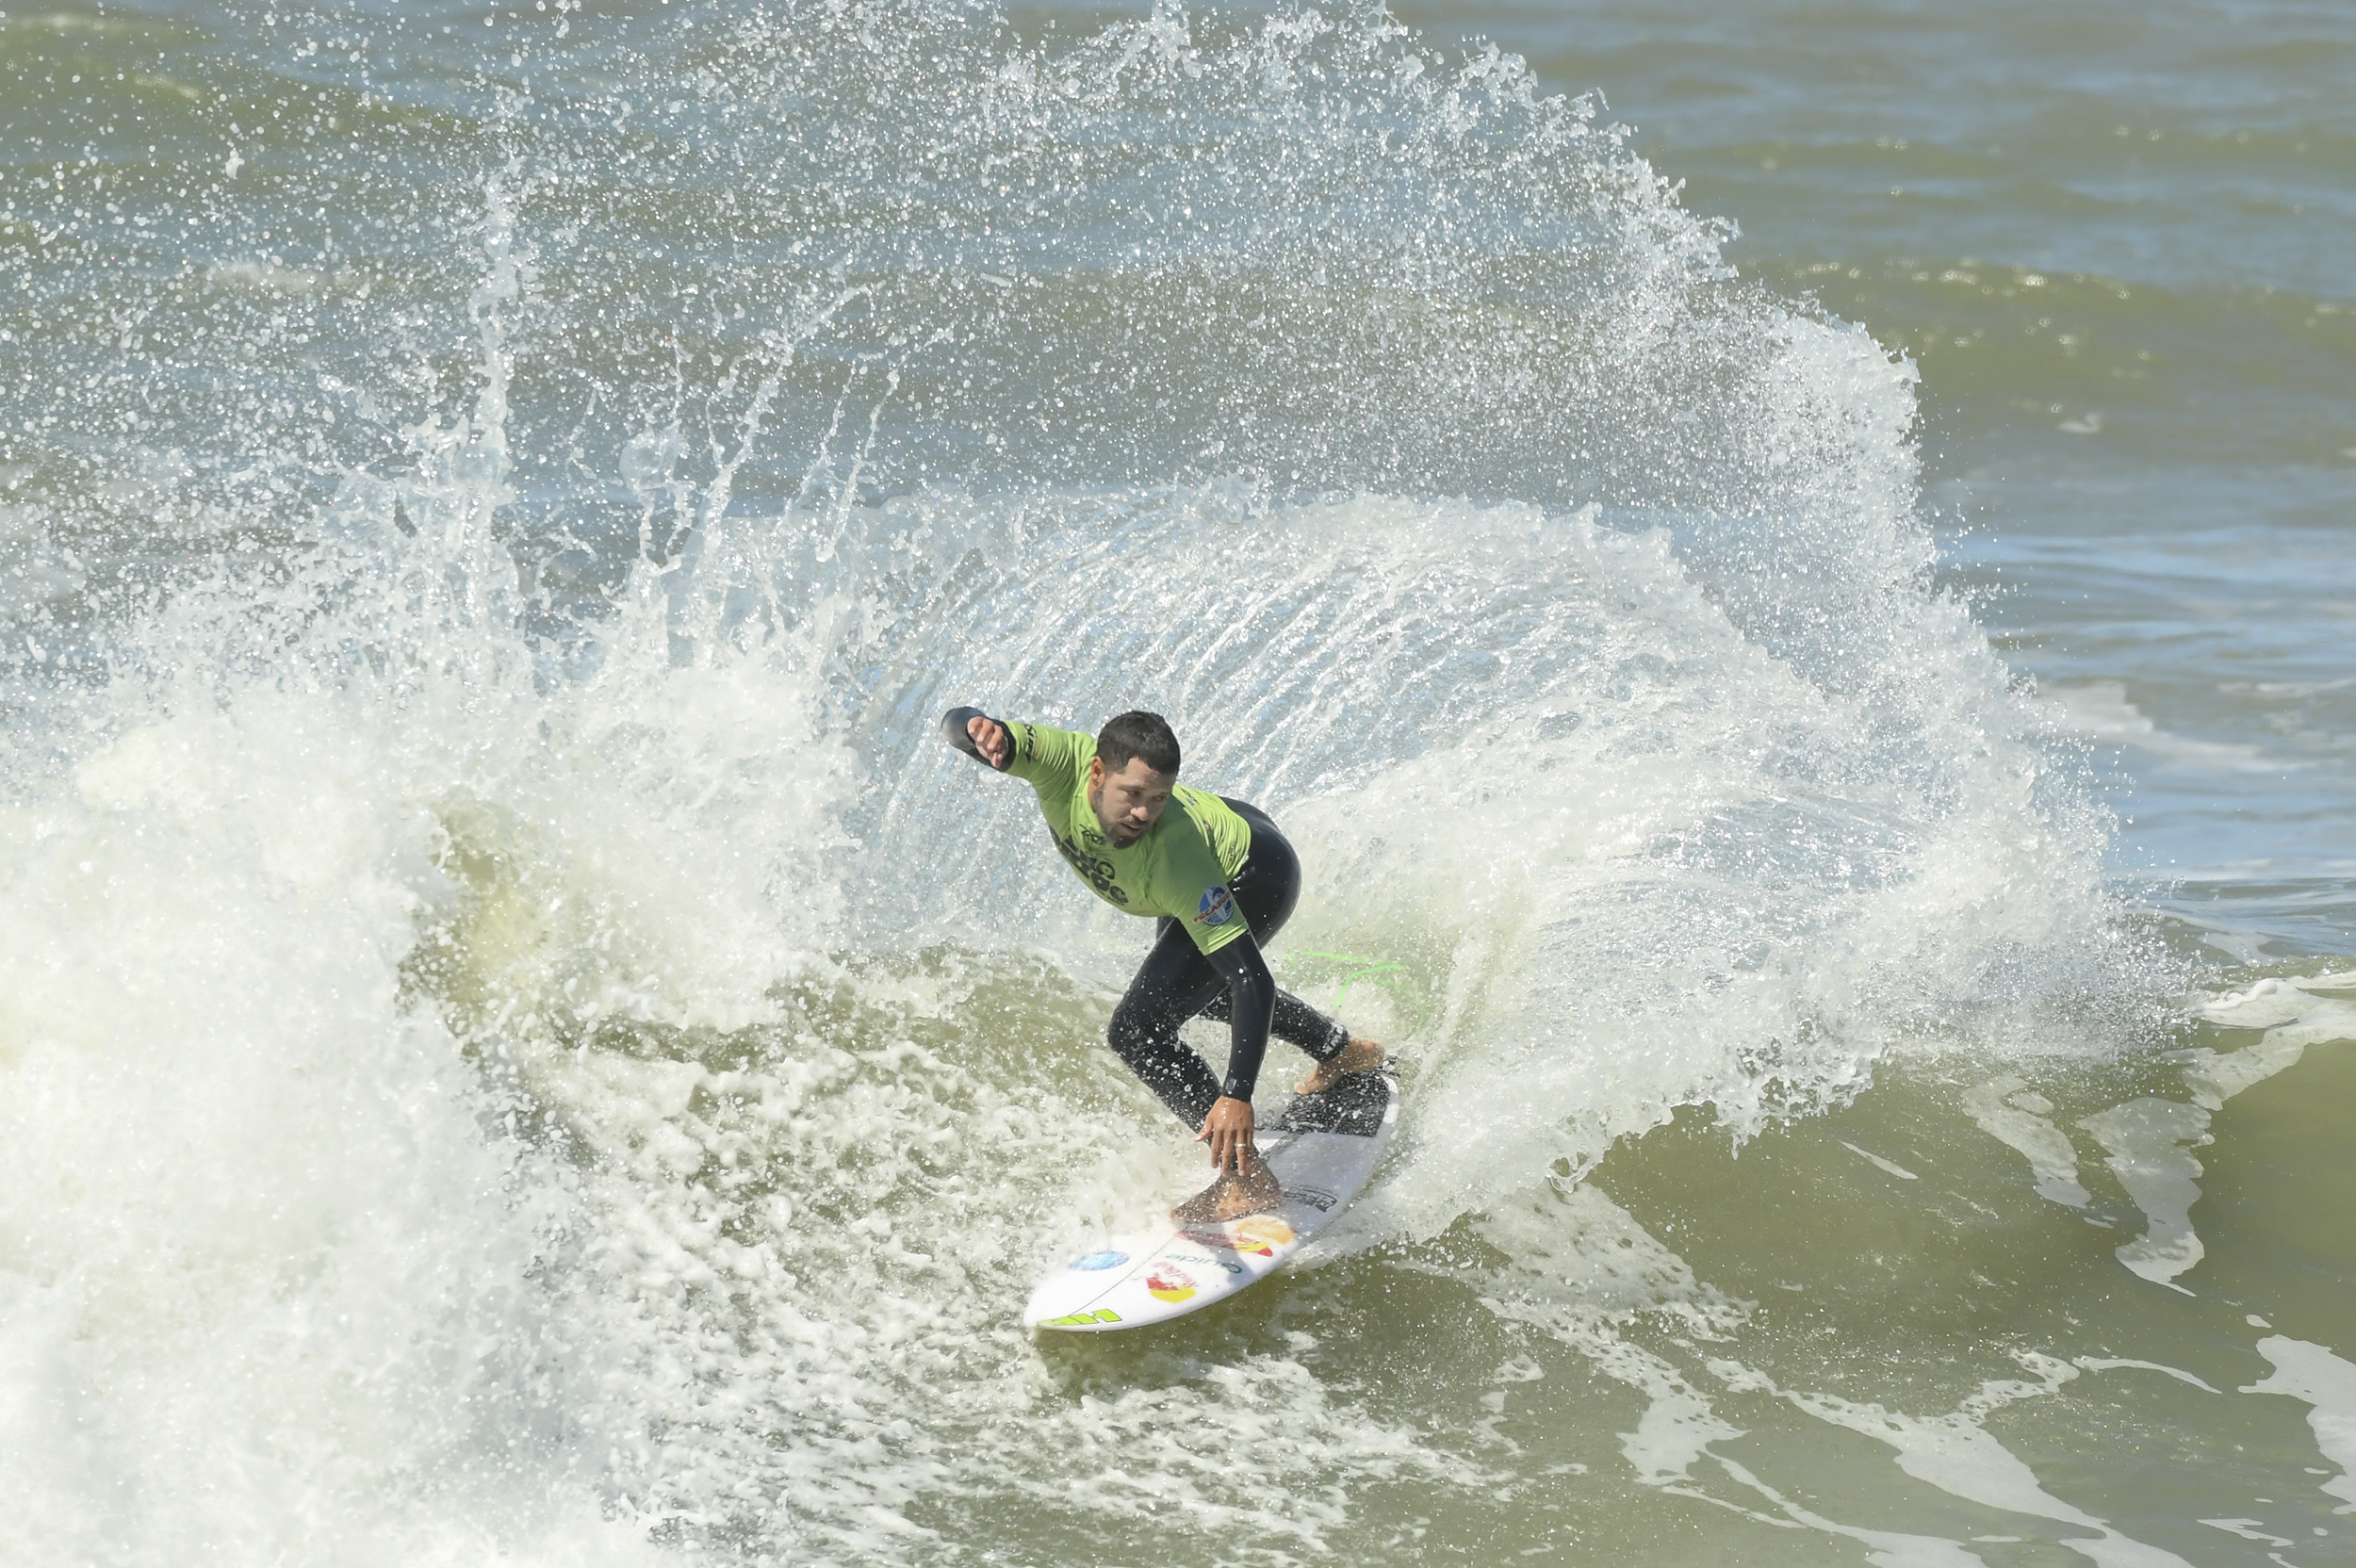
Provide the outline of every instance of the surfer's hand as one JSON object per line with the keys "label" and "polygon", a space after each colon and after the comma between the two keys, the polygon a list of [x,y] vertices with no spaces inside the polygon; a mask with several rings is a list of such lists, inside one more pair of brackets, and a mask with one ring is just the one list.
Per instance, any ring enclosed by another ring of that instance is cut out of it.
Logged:
{"label": "surfer's hand", "polygon": [[967,732],[978,749],[983,760],[995,769],[1004,771],[1009,760],[1010,737],[1003,726],[985,716],[977,715],[967,722]]}
{"label": "surfer's hand", "polygon": [[1242,1172],[1248,1160],[1257,1159],[1253,1137],[1254,1117],[1250,1102],[1223,1095],[1214,1103],[1196,1140],[1210,1142],[1214,1166],[1221,1171]]}

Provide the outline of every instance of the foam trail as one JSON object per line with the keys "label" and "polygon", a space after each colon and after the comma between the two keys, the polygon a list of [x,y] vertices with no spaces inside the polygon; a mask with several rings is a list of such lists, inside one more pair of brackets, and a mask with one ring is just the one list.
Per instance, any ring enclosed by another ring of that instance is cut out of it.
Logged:
{"label": "foam trail", "polygon": [[[1696,1280],[1687,1264],[1593,1187],[1580,1186],[1526,1204],[1504,1205],[1481,1225],[1481,1234],[1515,1260],[1493,1278],[1484,1304],[1500,1318],[1537,1326],[1580,1352],[1603,1375],[1643,1394],[1646,1402],[1634,1429],[1617,1434],[1622,1454],[1639,1482],[1672,1495],[1702,1501],[1771,1526],[1799,1527],[1860,1542],[1870,1548],[1869,1560],[1893,1568],[1959,1568],[1984,1560],[1946,1537],[1851,1526],[1807,1508],[1715,1446],[1745,1436],[1677,1364],[1633,1341],[1628,1331],[1641,1318],[1654,1318],[1690,1347],[1688,1336],[1723,1340],[1749,1316],[1748,1309]],[[1901,1468],[1979,1502],[1993,1489],[1983,1476],[1976,1492],[1955,1490],[1952,1469],[1916,1450],[1956,1446],[1954,1436],[1902,1447]],[[1705,1458],[1775,1511],[1763,1513],[1700,1485],[1692,1471]],[[1713,1357],[1707,1364],[1711,1375],[1736,1392],[1777,1392],[1770,1381],[1736,1364]],[[2015,1478],[1982,1455],[1976,1470],[2004,1474],[2016,1493],[2027,1470],[2004,1453]],[[1976,1408],[1945,1432],[1970,1428],[1984,1448],[2003,1449],[1975,1426]],[[1900,1422],[1890,1418],[1871,1433],[1888,1443]],[[1824,1419],[1826,1412],[1796,1396],[1794,1402]],[[1923,1465],[1947,1476],[1923,1475]]]}
{"label": "foam trail", "polygon": [[1493,1278],[1482,1304],[1502,1319],[1534,1325],[1578,1349],[1605,1376],[1643,1393],[1647,1400],[1634,1430],[1618,1433],[1620,1451],[1641,1483],[1730,1507],[1693,1483],[1693,1466],[1712,1452],[1711,1445],[1743,1436],[1678,1367],[1615,1331],[1640,1315],[1657,1315],[1690,1330],[1723,1331],[1742,1320],[1742,1309],[1695,1279],[1690,1266],[1600,1192],[1584,1185],[1546,1191],[1498,1205],[1481,1223],[1481,1234],[1513,1261]]}
{"label": "foam trail", "polygon": [[2031,1162],[2037,1195],[2069,1207],[2086,1207],[2090,1197],[2077,1179],[2076,1156],[2068,1135],[2048,1120],[2053,1103],[2029,1088],[2024,1079],[2005,1074],[1975,1088],[1966,1097],[1965,1107],[1983,1130],[2025,1156]]}
{"label": "foam trail", "polygon": [[2122,1535],[2105,1522],[2046,1493],[2029,1467],[1980,1424],[1991,1411],[2020,1400],[2048,1395],[2078,1375],[2074,1367],[2041,1357],[2027,1357],[2037,1382],[1990,1381],[1952,1413],[1932,1417],[1911,1416],[1834,1396],[1779,1390],[1761,1374],[1730,1362],[1712,1363],[1712,1370],[1731,1387],[1775,1393],[1816,1418],[1873,1438],[1896,1449],[1901,1470],[1953,1495],[1990,1508],[2078,1527],[2098,1532],[2094,1538],[2068,1537],[2060,1544],[2105,1568],[2184,1568],[2183,1558]]}
{"label": "foam trail", "polygon": [[2141,1097],[2082,1119],[2078,1124],[2093,1134],[2109,1153],[2108,1165],[2148,1220],[2147,1234],[2116,1250],[2120,1262],[2142,1278],[2172,1287],[2175,1277],[2197,1265],[2205,1254],[2205,1247],[2190,1223],[2189,1209],[2201,1197],[2198,1182],[2203,1168],[2189,1149],[2209,1142],[2210,1113],[2201,1108],[2153,1097]]}
{"label": "foam trail", "polygon": [[2197,1103],[2217,1111],[2236,1093],[2298,1064],[2309,1045],[2356,1038],[2356,1004],[2339,997],[2318,994],[2356,985],[2356,974],[2328,972],[2309,978],[2266,978],[2245,989],[2206,997],[2195,1010],[2198,1017],[2231,1027],[2264,1029],[2260,1041],[2227,1054],[2201,1048],[2176,1054]]}
{"label": "foam trail", "polygon": [[[2356,1037],[2356,1008],[2340,998],[2314,994],[2339,987],[2348,976],[2329,973],[2302,981],[2268,978],[2242,991],[2204,998],[2194,1014],[2212,1022],[2266,1031],[2258,1042],[2229,1054],[2200,1048],[2168,1054],[2182,1067],[2194,1104],[2146,1097],[2124,1102],[2079,1121],[2110,1153],[2109,1165],[2150,1222],[2146,1235],[2117,1250],[2120,1262],[2143,1278],[2182,1290],[2172,1282],[2204,1257],[2205,1247],[2189,1220],[2203,1167],[2189,1150],[2209,1142],[2212,1115],[2241,1091],[2298,1064],[2309,1044]],[[2012,1107],[1999,1105],[1980,1124],[2002,1138],[2008,1130],[2022,1138],[2023,1152],[2054,1148],[2036,1128],[2023,1128]],[[2068,1142],[2056,1132],[2061,1154],[2049,1154],[2057,1172]],[[1972,1103],[1983,1111],[1992,1084]]]}
{"label": "foam trail", "polygon": [[1870,1548],[1866,1560],[1880,1568],[1959,1568],[1986,1560],[1956,1543],[1939,1537],[1873,1529],[1839,1523],[1791,1500],[1742,1465],[1721,1455],[1711,1456],[1733,1479],[1759,1494],[1795,1522],[1816,1530],[1858,1541]]}
{"label": "foam trail", "polygon": [[2347,1500],[2332,1511],[2341,1514],[2356,1514],[2356,1366],[2315,1344],[2274,1334],[2259,1342],[2257,1348],[2275,1367],[2271,1376],[2241,1391],[2278,1394],[2303,1400],[2311,1407],[2308,1419],[2321,1455],[2341,1466],[2342,1474],[2321,1484],[2323,1492]]}

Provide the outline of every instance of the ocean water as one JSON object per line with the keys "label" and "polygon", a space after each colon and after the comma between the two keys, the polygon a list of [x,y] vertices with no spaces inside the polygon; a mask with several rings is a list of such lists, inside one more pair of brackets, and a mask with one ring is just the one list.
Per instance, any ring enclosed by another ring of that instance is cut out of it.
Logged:
{"label": "ocean water", "polygon": [[[0,14],[0,1461],[7,1563],[1864,1563],[1935,1568],[2355,1561],[2356,679],[2350,670],[2356,18],[2318,4],[1277,7],[377,3],[64,6]],[[1015,1318],[1037,1273],[1201,1176],[1200,1153],[1101,1044],[1143,934],[1068,884],[1022,792],[946,751],[932,723],[956,701],[1080,727],[1139,705],[1176,722],[1194,779],[1261,803],[1300,845],[1311,882],[1277,968],[1401,1055],[1409,1107],[1392,1158],[1313,1261],[1226,1307],[1140,1335],[1028,1337]]]}

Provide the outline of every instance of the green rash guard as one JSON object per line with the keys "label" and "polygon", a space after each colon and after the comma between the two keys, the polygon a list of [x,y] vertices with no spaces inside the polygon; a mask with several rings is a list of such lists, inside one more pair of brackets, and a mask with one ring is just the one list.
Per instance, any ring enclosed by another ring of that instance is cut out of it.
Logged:
{"label": "green rash guard", "polygon": [[1229,885],[1251,851],[1251,826],[1215,794],[1178,784],[1169,806],[1153,827],[1127,848],[1116,847],[1105,838],[1088,794],[1088,774],[1097,747],[1093,736],[1017,721],[1001,721],[1009,735],[1010,756],[1006,771],[1031,784],[1059,851],[1083,881],[1103,900],[1129,914],[1172,918],[1182,922],[1200,953],[1212,954],[1247,933],[1248,926],[1230,894]]}

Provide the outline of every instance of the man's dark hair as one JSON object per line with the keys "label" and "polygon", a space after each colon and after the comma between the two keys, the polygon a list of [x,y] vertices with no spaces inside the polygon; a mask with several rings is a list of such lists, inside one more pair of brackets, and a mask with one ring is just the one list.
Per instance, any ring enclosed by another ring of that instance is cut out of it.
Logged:
{"label": "man's dark hair", "polygon": [[1178,741],[1167,722],[1158,714],[1134,710],[1115,716],[1104,725],[1096,740],[1096,755],[1109,772],[1121,772],[1133,758],[1142,758],[1149,767],[1160,774],[1175,776],[1180,770],[1181,753]]}

